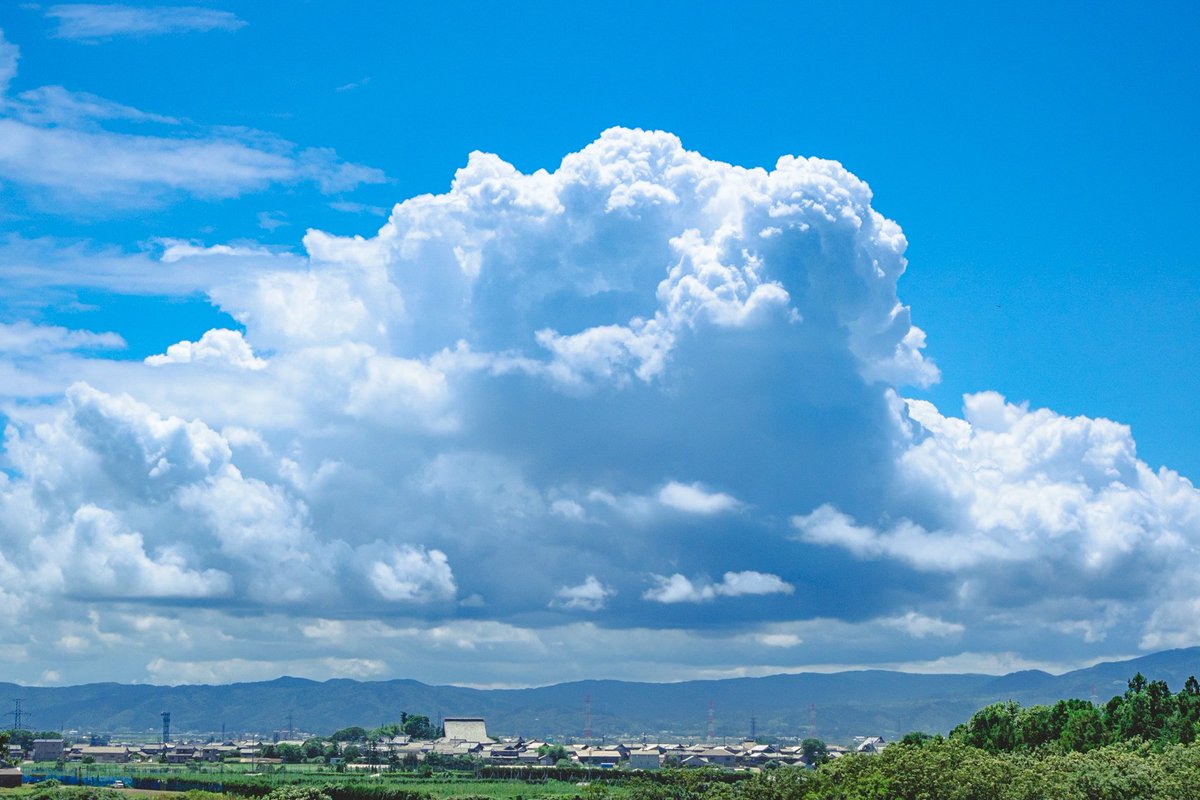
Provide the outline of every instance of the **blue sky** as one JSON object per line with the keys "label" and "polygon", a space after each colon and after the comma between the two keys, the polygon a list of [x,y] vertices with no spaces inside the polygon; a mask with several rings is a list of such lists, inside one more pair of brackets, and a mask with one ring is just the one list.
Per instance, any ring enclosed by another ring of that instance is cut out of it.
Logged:
{"label": "blue sky", "polygon": [[[62,617],[43,630],[9,622],[6,670],[22,681],[230,680],[290,673],[521,684],[580,677],[677,678],[865,665],[997,671],[1024,666],[1064,667],[1197,641],[1191,577],[1164,566],[1188,561],[1200,540],[1200,434],[1193,423],[1200,288],[1195,278],[1198,11],[1190,4],[1114,5],[777,4],[327,4],[19,5],[0,10],[0,186],[0,401],[9,424],[0,507],[0,568],[40,579]],[[48,613],[35,597],[4,590],[31,615]],[[712,655],[714,640],[737,644],[738,662]],[[780,162],[785,154],[836,161],[849,173],[813,162]],[[880,587],[868,608],[850,600],[866,584]],[[781,210],[792,190],[805,207]],[[436,643],[414,656],[411,639]]]}

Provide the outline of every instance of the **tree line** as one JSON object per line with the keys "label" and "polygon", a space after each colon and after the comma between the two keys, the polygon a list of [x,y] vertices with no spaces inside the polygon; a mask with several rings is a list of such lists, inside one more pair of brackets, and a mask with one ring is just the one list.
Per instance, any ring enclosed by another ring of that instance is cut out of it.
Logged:
{"label": "tree line", "polygon": [[397,758],[393,755],[379,752],[379,743],[403,735],[415,740],[432,740],[444,735],[443,727],[434,725],[427,716],[402,712],[400,721],[369,729],[359,726],[352,726],[336,730],[326,738],[312,737],[300,744],[280,743],[265,745],[260,752],[264,758],[279,758],[284,763],[330,763],[337,759],[347,762],[387,763],[393,766],[399,766]]}
{"label": "tree line", "polygon": [[1062,700],[1051,706],[1039,705],[1023,707],[1012,701],[990,705],[978,711],[965,723],[952,730],[950,737],[991,753],[1025,751],[1049,748],[1059,752],[1086,752],[1107,745],[1137,740],[1160,746],[1194,743],[1200,734],[1200,682],[1190,676],[1179,693],[1172,694],[1165,681],[1147,679],[1139,672],[1127,682],[1127,691],[1112,698],[1102,708],[1081,699]]}

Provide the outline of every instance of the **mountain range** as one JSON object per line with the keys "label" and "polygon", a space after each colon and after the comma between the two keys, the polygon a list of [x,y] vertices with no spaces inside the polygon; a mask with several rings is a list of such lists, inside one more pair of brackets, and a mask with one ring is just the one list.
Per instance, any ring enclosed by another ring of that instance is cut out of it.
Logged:
{"label": "mountain range", "polygon": [[855,735],[882,735],[890,740],[913,730],[944,734],[985,704],[1012,699],[1028,706],[1070,697],[1104,701],[1124,691],[1128,679],[1139,672],[1151,679],[1163,679],[1176,692],[1190,675],[1200,674],[1200,647],[1164,651],[1129,660],[1104,663],[1059,675],[1031,669],[1000,676],[976,674],[919,674],[881,670],[786,674],[765,677],[659,683],[591,680],[520,689],[479,689],[425,684],[414,680],[361,681],[338,679],[321,682],[291,677],[253,683],[167,686],[109,683],[56,687],[28,687],[0,682],[0,697],[21,698],[26,727],[39,730],[140,734],[153,739],[161,729],[160,712],[171,711],[173,730],[179,734],[258,733],[293,730],[322,735],[352,725],[372,727],[399,720],[402,711],[437,718],[449,716],[484,716],[490,734],[570,741],[583,739],[589,714],[593,739],[693,740],[706,736],[711,711],[713,733],[718,740],[738,741],[753,733],[770,739],[815,735],[831,742],[849,742]]}

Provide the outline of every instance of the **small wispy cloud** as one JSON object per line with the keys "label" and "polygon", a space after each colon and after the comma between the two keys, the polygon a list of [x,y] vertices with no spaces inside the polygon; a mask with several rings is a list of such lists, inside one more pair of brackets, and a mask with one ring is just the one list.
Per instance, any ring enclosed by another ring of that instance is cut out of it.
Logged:
{"label": "small wispy cloud", "polygon": [[345,213],[358,214],[365,214],[382,217],[388,215],[388,209],[381,206],[370,205],[351,201],[333,201],[328,204],[331,209]]}
{"label": "small wispy cloud", "polygon": [[371,78],[369,76],[360,80],[347,83],[339,86],[335,88],[335,91],[341,93],[351,91],[355,89],[360,88],[370,83]]}
{"label": "small wispy cloud", "polygon": [[190,6],[172,7],[137,7],[119,4],[58,4],[46,9],[46,16],[58,20],[58,26],[54,35],[59,38],[88,42],[119,36],[148,36],[188,32],[237,31],[247,23],[231,12]]}
{"label": "small wispy cloud", "polygon": [[272,232],[279,228],[291,225],[288,221],[286,213],[275,211],[263,211],[258,213],[257,218],[259,227],[270,232]]}

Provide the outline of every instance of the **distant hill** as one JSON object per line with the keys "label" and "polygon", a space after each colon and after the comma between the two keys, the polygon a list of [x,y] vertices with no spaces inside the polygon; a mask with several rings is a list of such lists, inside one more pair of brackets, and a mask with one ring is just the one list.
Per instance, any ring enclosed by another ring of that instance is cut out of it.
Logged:
{"label": "distant hill", "polygon": [[45,688],[0,684],[0,697],[21,697],[33,729],[152,734],[160,728],[159,712],[171,711],[173,730],[181,732],[247,732],[267,733],[285,727],[290,714],[297,729],[323,734],[351,725],[370,727],[398,720],[401,711],[437,716],[483,716],[491,733],[568,740],[582,735],[585,697],[591,697],[592,731],[598,737],[699,738],[705,734],[709,704],[713,702],[716,737],[734,740],[748,735],[752,716],[760,736],[779,737],[806,736],[814,720],[817,735],[833,742],[848,741],[855,735],[881,734],[890,739],[909,731],[945,732],[988,703],[1012,699],[1025,704],[1048,703],[1067,697],[1107,699],[1122,692],[1129,677],[1139,671],[1178,690],[1190,674],[1200,675],[1200,647],[1160,652],[1132,660],[1102,664],[1056,676],[1040,671],[1021,671],[1002,676],[970,674],[927,675],[877,670],[779,675],[765,677],[656,684],[616,681],[582,681],[529,689],[485,690],[429,685],[411,680],[364,682],[343,679],[321,682],[289,677],[264,682],[217,685],[154,686],[107,683]]}

